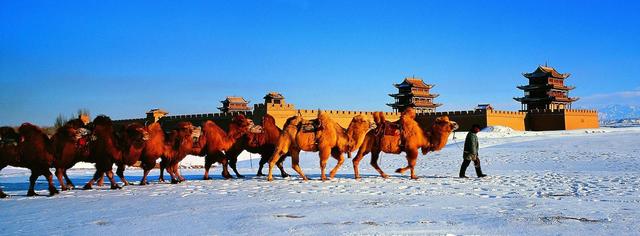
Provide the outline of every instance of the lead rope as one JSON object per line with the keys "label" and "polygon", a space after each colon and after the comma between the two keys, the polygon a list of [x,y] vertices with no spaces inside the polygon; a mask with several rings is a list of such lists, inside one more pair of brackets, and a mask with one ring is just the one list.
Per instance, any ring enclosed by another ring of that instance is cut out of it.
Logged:
{"label": "lead rope", "polygon": [[[463,151],[465,151],[459,146],[459,142],[454,142],[456,146],[459,149]],[[456,141],[457,137],[456,139],[456,132],[453,132],[453,136],[452,140],[455,141]]]}

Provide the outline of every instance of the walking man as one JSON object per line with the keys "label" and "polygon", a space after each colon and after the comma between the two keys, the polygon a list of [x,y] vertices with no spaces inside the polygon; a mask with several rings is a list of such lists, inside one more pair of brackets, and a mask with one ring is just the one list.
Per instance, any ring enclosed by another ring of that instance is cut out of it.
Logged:
{"label": "walking man", "polygon": [[464,145],[463,162],[459,174],[459,178],[469,178],[465,174],[466,170],[472,160],[474,163],[476,173],[479,178],[487,176],[482,173],[480,162],[478,155],[478,150],[479,148],[478,143],[478,139],[476,134],[480,131],[480,125],[474,124],[471,129],[471,131],[467,134]]}

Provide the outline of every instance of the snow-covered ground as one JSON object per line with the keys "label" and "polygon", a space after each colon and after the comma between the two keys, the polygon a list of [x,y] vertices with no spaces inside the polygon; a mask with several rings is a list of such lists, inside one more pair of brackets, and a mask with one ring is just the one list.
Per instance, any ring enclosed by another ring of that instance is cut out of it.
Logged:
{"label": "snow-covered ground", "polygon": [[[73,190],[51,197],[26,197],[28,171],[8,167],[0,173],[0,184],[11,197],[0,201],[0,235],[83,234],[194,234],[237,235],[291,234],[302,235],[368,234],[478,234],[482,235],[555,234],[611,234],[636,235],[640,234],[640,128],[610,128],[586,130],[542,132],[518,132],[502,127],[493,127],[479,134],[483,169],[490,177],[463,179],[457,178],[461,158],[463,133],[456,133],[456,139],[443,150],[420,158],[417,169],[420,179],[415,181],[393,173],[396,168],[406,165],[405,157],[383,153],[381,167],[393,177],[382,180],[368,164],[368,156],[361,164],[363,179],[354,181],[351,161],[346,161],[337,178],[326,182],[319,181],[318,156],[314,153],[303,153],[301,164],[305,172],[315,179],[305,182],[295,177],[268,182],[262,177],[255,177],[258,155],[243,155],[244,160],[239,163],[240,171],[248,178],[228,180],[220,179],[220,168],[214,168],[215,180],[201,181],[202,169],[187,169],[183,171],[190,181],[175,185],[154,182],[148,186],[128,186],[121,190],[108,190],[107,186],[87,191]],[[71,177],[79,187],[92,175],[92,169],[77,168],[71,171]],[[46,182],[41,178],[37,183],[38,193],[46,194]],[[135,180],[139,180],[141,173],[139,169],[130,169],[126,172]],[[198,166],[202,160],[198,157],[190,157],[186,166]],[[466,176],[475,177],[472,165]],[[150,179],[155,180],[158,173],[156,169]]]}

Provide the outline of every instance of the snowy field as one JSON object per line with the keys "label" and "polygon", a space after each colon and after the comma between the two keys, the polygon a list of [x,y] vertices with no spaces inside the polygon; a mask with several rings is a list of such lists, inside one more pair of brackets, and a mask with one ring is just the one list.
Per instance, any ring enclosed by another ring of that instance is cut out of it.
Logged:
{"label": "snowy field", "polygon": [[[515,132],[502,127],[496,127],[479,134],[481,159],[487,178],[477,179],[472,166],[467,170],[468,179],[457,178],[461,157],[461,144],[450,143],[443,151],[419,158],[417,169],[420,179],[415,181],[392,171],[407,164],[403,156],[383,154],[381,166],[392,178],[382,180],[368,164],[369,156],[361,164],[363,179],[354,181],[351,161],[347,160],[335,180],[320,182],[317,153],[303,153],[301,165],[313,180],[305,182],[296,177],[281,179],[277,170],[274,182],[267,182],[264,177],[255,177],[257,157],[239,162],[240,172],[247,175],[245,179],[222,180],[219,167],[214,169],[214,180],[201,181],[203,169],[185,169],[187,182],[174,185],[156,182],[158,171],[153,171],[150,186],[128,186],[120,190],[109,190],[107,186],[86,191],[72,190],[53,197],[26,197],[28,172],[22,169],[6,168],[0,174],[0,184],[11,197],[0,200],[0,235],[105,235],[158,234],[203,235],[264,235],[268,234],[323,235],[399,234],[548,235],[552,234],[587,235],[617,234],[624,235],[640,235],[640,128],[609,128],[589,130],[543,132]],[[92,174],[92,169],[75,168],[70,174],[77,186],[82,186]],[[141,170],[130,168],[127,172],[135,182],[140,179]],[[46,181],[40,177],[37,187],[39,193],[46,194]],[[188,165],[197,166],[200,158],[190,156]],[[456,133],[457,141],[464,140],[464,133]],[[333,167],[335,160],[331,160],[329,166]],[[287,167],[290,174],[295,172]]]}

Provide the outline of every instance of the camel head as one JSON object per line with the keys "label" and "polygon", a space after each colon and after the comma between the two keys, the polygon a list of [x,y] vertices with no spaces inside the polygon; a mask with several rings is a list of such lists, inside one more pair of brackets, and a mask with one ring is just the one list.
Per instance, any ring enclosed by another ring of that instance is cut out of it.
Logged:
{"label": "camel head", "polygon": [[276,122],[274,117],[268,114],[265,114],[262,118],[262,125],[265,126],[276,126]]}
{"label": "camel head", "polygon": [[250,128],[254,126],[254,124],[252,120],[251,119],[247,119],[244,115],[240,114],[234,117],[229,125],[229,134],[231,138],[236,139],[245,134],[249,131]]}
{"label": "camel head", "polygon": [[185,139],[187,138],[192,139],[197,137],[194,137],[194,126],[189,122],[179,122],[176,127],[177,136]]}
{"label": "camel head", "polygon": [[443,116],[435,119],[433,124],[431,128],[430,137],[428,137],[431,145],[430,149],[434,151],[438,151],[442,149],[446,145],[448,138],[451,133],[459,128],[458,124],[455,122],[450,120],[448,116]]}
{"label": "camel head", "polygon": [[149,138],[149,134],[143,125],[137,123],[133,123],[128,125],[125,130],[125,141],[126,141],[128,145],[132,145],[137,148],[142,148],[145,143]]}
{"label": "camel head", "polygon": [[366,135],[372,128],[373,123],[369,121],[362,115],[358,115],[353,117],[347,129],[348,142],[347,143],[347,152],[350,157],[350,153],[356,150],[361,146],[365,139]]}

